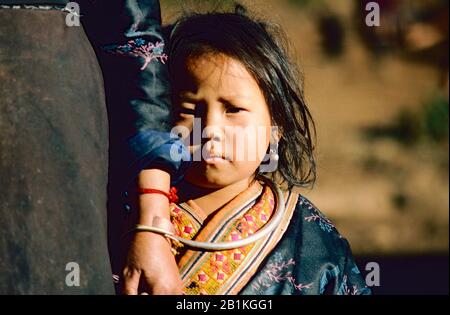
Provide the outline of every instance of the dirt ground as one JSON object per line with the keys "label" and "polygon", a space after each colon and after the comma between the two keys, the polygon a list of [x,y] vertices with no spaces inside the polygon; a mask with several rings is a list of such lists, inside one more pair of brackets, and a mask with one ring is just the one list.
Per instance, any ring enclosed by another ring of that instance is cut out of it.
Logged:
{"label": "dirt ground", "polygon": [[[448,175],[448,140],[442,145],[423,143],[408,147],[390,139],[383,139],[371,142],[362,136],[362,128],[383,125],[393,120],[402,109],[419,110],[426,99],[433,93],[440,90],[440,70],[430,65],[408,61],[399,54],[389,54],[377,59],[363,45],[353,27],[352,1],[322,1],[341,16],[346,30],[344,53],[338,58],[327,58],[321,50],[319,33],[312,12],[293,5],[288,1],[256,0],[244,2],[252,12],[261,17],[265,17],[283,27],[292,43],[294,55],[304,72],[306,96],[317,126],[317,152],[318,177],[315,187],[301,192],[333,220],[342,234],[348,238],[356,255],[417,254],[448,253],[449,186]],[[174,1],[162,1],[162,8],[165,22],[173,20],[178,10]]]}

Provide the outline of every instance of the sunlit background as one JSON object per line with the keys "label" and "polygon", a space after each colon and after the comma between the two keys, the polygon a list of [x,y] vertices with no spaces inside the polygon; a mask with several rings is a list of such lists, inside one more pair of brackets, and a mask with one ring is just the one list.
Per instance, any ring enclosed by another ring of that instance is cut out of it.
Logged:
{"label": "sunlit background", "polygon": [[[365,22],[368,11],[364,10],[369,1],[357,0],[254,0],[241,2],[256,16],[278,24],[285,30],[292,45],[292,55],[299,64],[305,75],[305,89],[308,103],[317,125],[317,151],[318,177],[315,188],[301,191],[336,224],[340,232],[348,238],[362,270],[368,261],[376,261],[380,264],[381,286],[373,289],[375,293],[448,293],[449,195],[449,173],[448,139],[449,131],[448,0],[376,0],[380,7],[380,27],[368,27]],[[234,1],[191,1],[161,0],[164,23],[174,21],[183,10],[203,11],[232,8]]]}

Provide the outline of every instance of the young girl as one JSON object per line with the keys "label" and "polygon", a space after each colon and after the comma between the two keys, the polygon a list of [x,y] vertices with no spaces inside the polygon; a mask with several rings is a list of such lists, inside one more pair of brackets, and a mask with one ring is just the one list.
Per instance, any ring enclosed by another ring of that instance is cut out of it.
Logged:
{"label": "young girl", "polygon": [[[280,42],[271,36],[265,23],[251,20],[239,6],[235,13],[213,13],[192,15],[176,22],[170,34],[169,69],[171,77],[176,129],[186,141],[193,160],[182,181],[177,186],[179,201],[170,203],[171,221],[156,217],[151,225],[137,225],[132,231],[139,234],[154,233],[166,236],[172,243],[183,284],[183,294],[370,294],[353,259],[348,243],[321,212],[295,189],[313,183],[315,178],[312,137],[313,122],[304,100],[303,92],[299,85],[299,77]],[[150,192],[140,186],[141,195]],[[270,173],[261,174],[269,165]],[[252,130],[264,130],[256,134]]]}

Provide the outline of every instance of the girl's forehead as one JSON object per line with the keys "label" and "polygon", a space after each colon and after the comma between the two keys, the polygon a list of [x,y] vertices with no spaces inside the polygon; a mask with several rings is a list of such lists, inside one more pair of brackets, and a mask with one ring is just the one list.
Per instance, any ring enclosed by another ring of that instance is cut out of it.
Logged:
{"label": "girl's forehead", "polygon": [[230,88],[238,90],[259,89],[259,86],[253,77],[244,65],[240,61],[222,54],[206,54],[199,57],[192,57],[187,60],[185,70],[186,80],[189,84],[197,87],[206,86],[217,89]]}
{"label": "girl's forehead", "polygon": [[187,60],[187,68],[188,72],[195,76],[208,78],[211,75],[223,75],[235,77],[245,79],[253,79],[243,64],[239,61],[233,58],[226,56],[222,54],[208,54],[197,57],[192,57]]}

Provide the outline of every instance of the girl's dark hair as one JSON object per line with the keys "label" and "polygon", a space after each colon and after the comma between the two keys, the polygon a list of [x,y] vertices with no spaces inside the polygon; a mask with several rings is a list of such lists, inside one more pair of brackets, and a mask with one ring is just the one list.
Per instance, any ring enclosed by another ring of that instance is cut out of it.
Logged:
{"label": "girl's dark hair", "polygon": [[282,34],[278,29],[279,37],[271,36],[268,23],[249,18],[243,5],[236,5],[235,12],[231,13],[216,12],[200,14],[194,13],[181,18],[171,26],[169,37],[169,71],[171,76],[175,75],[177,70],[189,59],[210,53],[219,53],[240,61],[254,77],[264,95],[269,108],[273,124],[279,128],[280,139],[278,149],[279,159],[277,171],[272,175],[276,181],[289,187],[298,186],[307,186],[314,183],[316,176],[316,169],[313,154],[314,147],[313,142],[315,131],[314,122],[305,102],[303,91],[303,80],[296,66],[290,62],[285,45],[281,43]]}

